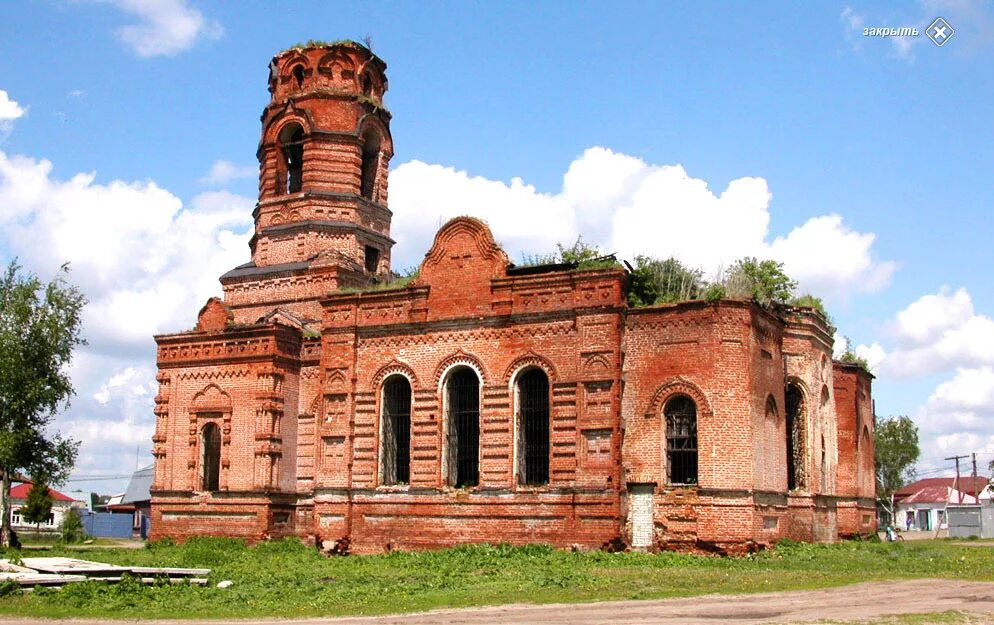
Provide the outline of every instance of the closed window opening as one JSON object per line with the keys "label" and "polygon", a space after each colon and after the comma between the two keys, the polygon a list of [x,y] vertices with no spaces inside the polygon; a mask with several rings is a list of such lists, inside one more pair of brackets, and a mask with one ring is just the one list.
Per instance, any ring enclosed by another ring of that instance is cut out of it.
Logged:
{"label": "closed window opening", "polygon": [[549,383],[546,375],[541,369],[530,369],[519,376],[517,383],[519,414],[519,460],[522,464],[519,470],[522,483],[529,485],[538,485],[547,484],[549,479],[550,426],[549,393]]}
{"label": "closed window opening", "polygon": [[221,436],[219,427],[213,423],[206,423],[202,429],[201,434],[201,489],[205,491],[219,491],[219,479]]}
{"label": "closed window opening", "polygon": [[360,192],[363,197],[369,200],[374,200],[374,193],[379,164],[380,142],[379,136],[374,132],[369,132],[364,139],[362,149],[361,182]]}
{"label": "closed window opening", "polygon": [[383,387],[382,434],[382,466],[383,484],[389,485],[409,483],[410,471],[410,431],[411,409],[411,387],[407,379],[399,374],[389,377]]}
{"label": "closed window opening", "polygon": [[479,482],[479,436],[480,432],[479,413],[479,381],[474,371],[467,367],[460,367],[449,375],[446,386],[446,395],[448,419],[447,436],[447,458],[449,483],[456,487],[476,486]]}
{"label": "closed window opening", "polygon": [[372,246],[367,245],[365,248],[365,252],[364,265],[367,272],[373,273],[377,272],[379,261],[379,250]]}
{"label": "closed window opening", "polygon": [[801,489],[805,488],[804,462],[805,456],[804,446],[805,440],[803,410],[803,395],[799,387],[794,384],[789,384],[785,392],[786,412],[786,438],[788,490]]}
{"label": "closed window opening", "polygon": [[302,187],[303,161],[303,151],[304,131],[299,125],[292,124],[284,129],[280,134],[280,144],[283,161],[282,168],[285,172],[285,179],[281,181],[278,190],[282,193],[296,193],[301,191]]}
{"label": "closed window opening", "polygon": [[678,395],[668,401],[664,408],[666,423],[667,457],[667,466],[668,480],[670,484],[696,484],[698,480],[697,425],[696,405],[692,399],[683,395]]}

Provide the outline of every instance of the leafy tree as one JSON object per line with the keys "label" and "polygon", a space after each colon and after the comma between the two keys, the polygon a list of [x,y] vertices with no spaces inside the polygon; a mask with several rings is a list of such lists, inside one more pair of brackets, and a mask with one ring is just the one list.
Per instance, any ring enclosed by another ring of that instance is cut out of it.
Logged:
{"label": "leafy tree", "polygon": [[46,521],[52,512],[53,500],[47,482],[43,479],[35,478],[28,493],[25,504],[20,511],[22,518],[29,523],[33,523],[37,526]]}
{"label": "leafy tree", "polygon": [[704,287],[702,271],[688,268],[676,258],[661,260],[647,256],[640,255],[635,258],[636,264],[632,271],[628,295],[628,301],[630,306],[643,306],[659,303],[667,303],[700,298]]}
{"label": "leafy tree", "polygon": [[60,542],[66,544],[70,544],[82,542],[87,536],[83,523],[79,513],[76,509],[70,509],[63,518],[59,526]]}
{"label": "leafy tree", "polygon": [[875,428],[875,453],[877,497],[890,510],[890,499],[894,492],[916,478],[914,466],[920,455],[918,431],[913,421],[908,416],[896,416],[878,422]]}
{"label": "leafy tree", "polygon": [[778,304],[785,304],[790,301],[797,285],[783,270],[783,263],[770,260],[759,261],[755,257],[747,257],[739,260],[729,269],[725,277],[725,288],[728,294],[734,296],[750,296],[762,306],[768,308]]}
{"label": "leafy tree", "polygon": [[81,313],[86,300],[78,289],[66,282],[68,267],[63,266],[59,276],[45,285],[35,275],[21,275],[19,266],[14,261],[0,273],[0,545],[9,546],[13,540],[10,525],[10,487],[15,474],[22,471],[45,476],[57,484],[68,476],[77,455],[78,443],[50,431],[57,410],[65,407],[74,391],[68,374],[74,347],[86,343],[81,336]]}
{"label": "leafy tree", "polygon": [[557,244],[559,262],[568,263],[576,263],[578,267],[587,269],[594,268],[608,268],[618,266],[618,262],[613,255],[604,253],[595,245],[591,245],[583,241],[582,237],[578,237],[574,243],[567,247],[561,243]]}

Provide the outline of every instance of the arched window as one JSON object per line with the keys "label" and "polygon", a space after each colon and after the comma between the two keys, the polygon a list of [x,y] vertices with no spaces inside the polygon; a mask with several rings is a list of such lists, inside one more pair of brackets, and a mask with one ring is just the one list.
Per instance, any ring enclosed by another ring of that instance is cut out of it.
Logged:
{"label": "arched window", "polygon": [[410,431],[411,409],[411,387],[409,382],[403,375],[391,375],[383,385],[382,410],[381,457],[382,471],[382,483],[387,485],[408,483],[410,474]]}
{"label": "arched window", "polygon": [[804,397],[802,392],[796,384],[789,384],[785,392],[786,412],[786,438],[788,490],[800,489],[806,488],[805,471],[805,439],[804,408]]}
{"label": "arched window", "polygon": [[220,452],[221,446],[221,435],[219,427],[214,423],[206,423],[201,430],[201,490],[206,491],[219,491]]}
{"label": "arched window", "polygon": [[279,185],[278,192],[283,193],[296,193],[301,191],[302,187],[303,161],[303,150],[304,132],[301,126],[297,124],[290,124],[280,132],[279,140],[282,157],[282,168],[285,172],[285,180]]}
{"label": "arched window", "polygon": [[669,400],[664,407],[664,414],[666,422],[667,458],[667,475],[670,484],[696,484],[698,480],[697,425],[697,414],[696,405],[692,399],[685,395],[677,395]]}
{"label": "arched window", "polygon": [[297,88],[301,88],[303,85],[305,74],[305,70],[303,65],[296,65],[291,71],[293,78],[295,84]]}
{"label": "arched window", "polygon": [[370,131],[364,135],[362,147],[361,184],[360,192],[363,197],[370,200],[374,200],[375,184],[378,173],[380,154],[380,137],[376,132]]}
{"label": "arched window", "polygon": [[447,425],[447,474],[449,484],[456,487],[475,486],[479,481],[480,383],[476,374],[470,367],[462,366],[455,369],[448,375],[445,386]]}
{"label": "arched window", "polygon": [[549,396],[549,382],[545,372],[537,368],[531,368],[518,376],[516,383],[518,412],[518,445],[519,477],[521,483],[529,485],[547,484],[549,480],[550,425]]}

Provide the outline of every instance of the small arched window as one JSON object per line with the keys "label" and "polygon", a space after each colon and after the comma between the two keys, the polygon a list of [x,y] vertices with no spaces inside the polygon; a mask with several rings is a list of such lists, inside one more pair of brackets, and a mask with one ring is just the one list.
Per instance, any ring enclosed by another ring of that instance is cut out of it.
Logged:
{"label": "small arched window", "polygon": [[547,484],[549,480],[550,420],[549,382],[545,372],[537,368],[531,368],[518,376],[516,383],[518,412],[518,442],[519,478],[522,484],[537,485]]}
{"label": "small arched window", "polygon": [[296,193],[302,190],[304,130],[299,124],[289,124],[280,133],[279,137],[280,149],[282,157],[282,168],[284,175],[279,182],[278,193]]}
{"label": "small arched window", "polygon": [[456,487],[474,486],[479,483],[480,387],[480,382],[474,370],[466,366],[461,366],[454,369],[447,377],[445,387],[447,426],[446,430],[447,462],[447,475],[449,484]]}
{"label": "small arched window", "polygon": [[291,71],[292,76],[295,84],[297,88],[302,88],[305,76],[305,70],[303,65],[296,65]]}
{"label": "small arched window", "polygon": [[698,480],[697,421],[696,403],[687,395],[677,395],[669,400],[664,407],[664,414],[666,422],[667,458],[667,475],[669,484],[696,484]]}
{"label": "small arched window", "polygon": [[411,411],[411,387],[409,381],[403,375],[391,375],[383,385],[381,447],[382,483],[387,485],[408,483],[410,474],[410,433]]}
{"label": "small arched window", "polygon": [[361,178],[361,195],[368,200],[375,200],[374,196],[379,167],[380,155],[380,138],[377,132],[370,131],[364,135],[362,147]]}
{"label": "small arched window", "polygon": [[792,490],[806,487],[805,478],[805,451],[804,400],[802,392],[796,384],[789,384],[785,392],[786,414],[786,438],[788,490]]}
{"label": "small arched window", "polygon": [[220,428],[214,423],[206,423],[201,430],[201,491],[219,491],[220,454],[221,442]]}

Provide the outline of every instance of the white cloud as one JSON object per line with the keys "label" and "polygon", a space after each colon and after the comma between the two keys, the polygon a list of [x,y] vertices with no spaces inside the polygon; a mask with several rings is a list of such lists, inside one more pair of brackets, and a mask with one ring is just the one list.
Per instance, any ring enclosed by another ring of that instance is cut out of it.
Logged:
{"label": "white cloud", "polygon": [[213,163],[209,173],[200,179],[201,184],[213,186],[222,186],[234,180],[252,178],[258,175],[258,167],[253,165],[240,166],[226,160],[218,160]]}
{"label": "white cloud", "polygon": [[959,368],[951,379],[939,384],[922,407],[916,412],[915,419],[920,428],[920,437],[924,457],[930,465],[937,466],[949,465],[942,459],[955,455],[974,452],[994,452],[994,367],[984,366],[973,368]]}
{"label": "white cloud", "polygon": [[0,89],[0,123],[5,122],[10,122],[21,117],[27,112],[26,108],[22,107],[19,103],[10,98],[6,91]]}
{"label": "white cloud", "polygon": [[909,378],[951,371],[958,368],[966,368],[994,364],[994,319],[976,312],[969,293],[962,288],[952,293],[944,286],[938,293],[923,296],[898,313],[887,328],[894,339],[894,345],[882,363],[881,372],[894,377]]}
{"label": "white cloud", "polygon": [[0,90],[0,141],[5,140],[12,129],[14,120],[19,119],[27,113],[27,108],[22,106],[17,102],[9,97],[8,93],[4,90]]}
{"label": "white cloud", "polygon": [[764,178],[748,177],[733,180],[720,195],[710,191],[706,181],[690,176],[681,165],[650,165],[640,159],[599,147],[589,148],[569,165],[559,193],[543,195],[517,177],[509,183],[470,176],[465,171],[415,161],[403,164],[391,173],[391,207],[394,213],[395,267],[405,267],[419,262],[439,225],[452,216],[470,214],[486,220],[513,260],[520,260],[522,253],[542,253],[554,250],[556,242],[570,243],[581,233],[585,240],[630,259],[639,253],[665,257],[673,255],[711,275],[745,255],[781,260],[803,289],[830,298],[843,299],[853,292],[874,292],[886,286],[897,264],[873,258],[874,234],[851,231],[839,215],[815,216],[785,235],[769,240],[771,194]]}
{"label": "white cloud", "polygon": [[[70,261],[70,281],[81,288],[90,302],[84,310],[84,333],[90,344],[76,353],[71,371],[78,395],[68,413],[60,418],[60,429],[83,442],[78,472],[118,473],[133,469],[135,445],[142,449],[141,464],[147,463],[153,425],[152,398],[156,391],[153,334],[185,330],[194,324],[197,310],[210,295],[220,294],[219,274],[247,260],[253,199],[221,191],[201,193],[186,205],[176,196],[151,181],[98,183],[95,173],[80,173],[64,181],[53,177],[50,161],[0,153],[0,247],[44,279],[54,274],[61,262]],[[121,446],[129,448],[127,459],[122,461]]]}
{"label": "white cloud", "polygon": [[187,0],[115,0],[115,4],[122,10],[138,18],[138,23],[123,26],[116,31],[119,39],[129,46],[139,57],[173,56],[193,46],[200,38],[217,39],[223,35],[223,28],[217,21],[206,18],[199,10],[191,6]]}

